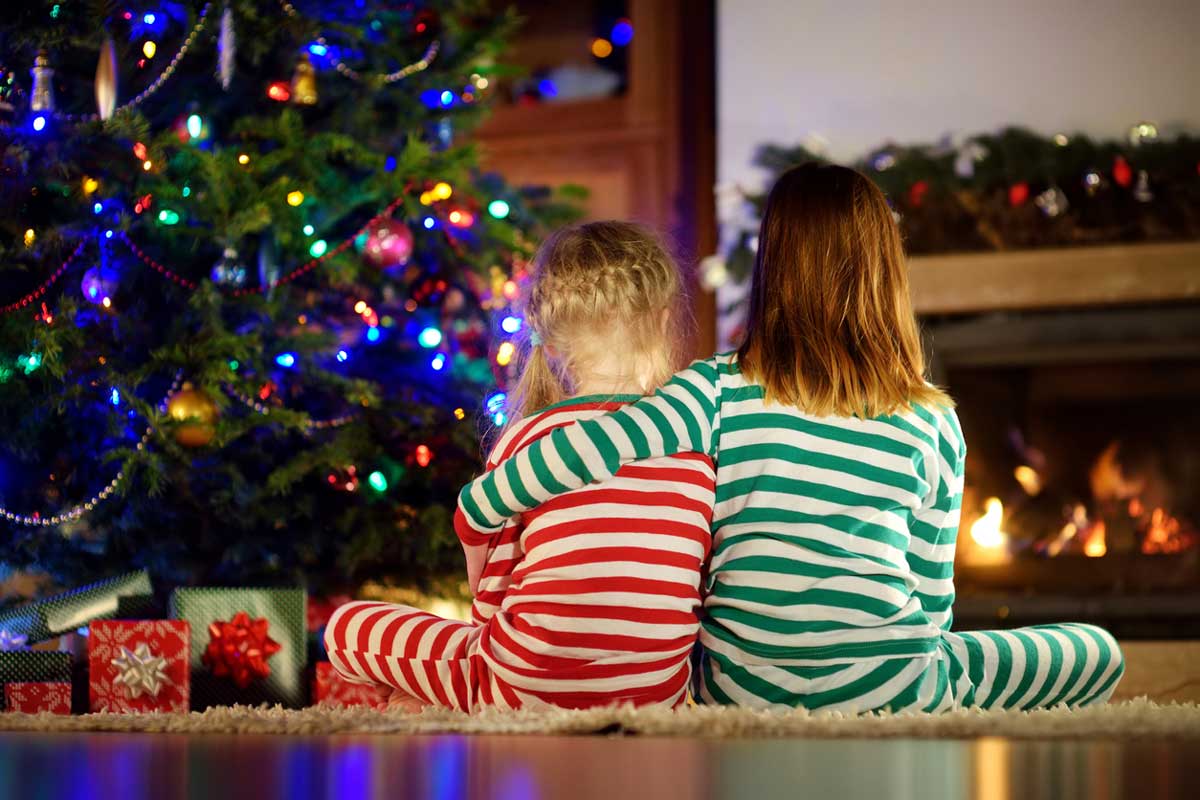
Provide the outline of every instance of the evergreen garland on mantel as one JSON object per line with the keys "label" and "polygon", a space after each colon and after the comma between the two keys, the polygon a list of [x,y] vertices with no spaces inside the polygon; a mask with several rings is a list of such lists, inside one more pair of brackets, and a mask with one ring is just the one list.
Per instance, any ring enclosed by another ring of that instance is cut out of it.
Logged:
{"label": "evergreen garland on mantel", "polygon": [[[1182,135],[1172,140],[1161,139],[1153,122],[1133,125],[1126,141],[1097,141],[1081,135],[1044,137],[1018,127],[972,137],[957,145],[884,145],[851,165],[873,178],[888,196],[900,223],[909,254],[1007,250],[1120,243],[1200,239],[1200,138]],[[829,161],[808,147],[767,144],[760,148],[755,163],[772,171],[772,180],[789,167],[807,161]],[[738,280],[748,276],[758,229],[747,223],[737,235],[727,262],[728,275]],[[745,196],[759,216],[766,197],[765,193]]]}

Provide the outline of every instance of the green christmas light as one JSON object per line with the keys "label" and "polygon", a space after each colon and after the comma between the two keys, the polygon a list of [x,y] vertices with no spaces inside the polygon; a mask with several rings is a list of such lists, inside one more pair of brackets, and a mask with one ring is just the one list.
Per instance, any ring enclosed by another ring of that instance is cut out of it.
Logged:
{"label": "green christmas light", "polygon": [[41,353],[33,352],[29,354],[23,354],[17,358],[17,365],[28,375],[37,370],[42,364],[42,358]]}
{"label": "green christmas light", "polygon": [[182,188],[181,194],[185,198],[190,197],[191,191],[190,186],[186,185]]}
{"label": "green christmas light", "polygon": [[311,236],[315,231],[314,225],[309,224],[303,225],[303,233],[307,236]]}
{"label": "green christmas light", "polygon": [[309,251],[310,255],[315,258],[321,257],[327,250],[327,245],[326,241],[322,239],[318,239],[310,246]]}
{"label": "green christmas light", "polygon": [[510,206],[506,201],[498,199],[492,201],[488,206],[488,211],[491,216],[498,219],[504,219],[510,214]]}
{"label": "green christmas light", "polygon": [[180,220],[180,215],[172,209],[164,208],[158,213],[158,222],[164,225],[171,226],[177,224]]}
{"label": "green christmas light", "polygon": [[387,490],[388,483],[386,478],[381,471],[375,470],[368,477],[368,483],[374,490],[381,493]]}
{"label": "green christmas light", "polygon": [[236,371],[240,368],[240,363],[235,359],[231,359],[228,363],[229,367],[232,371]]}

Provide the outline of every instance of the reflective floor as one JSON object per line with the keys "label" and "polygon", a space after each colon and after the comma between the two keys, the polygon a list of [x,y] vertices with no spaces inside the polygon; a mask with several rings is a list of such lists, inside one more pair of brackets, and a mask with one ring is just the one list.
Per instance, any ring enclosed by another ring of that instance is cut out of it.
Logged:
{"label": "reflective floor", "polygon": [[405,798],[531,800],[551,798],[629,800],[644,798],[850,798],[975,799],[1168,798],[1199,796],[1200,742],[1064,742],[853,740],[711,740],[634,737],[566,737],[360,736],[302,737],[87,734],[0,734],[0,798],[218,798]]}

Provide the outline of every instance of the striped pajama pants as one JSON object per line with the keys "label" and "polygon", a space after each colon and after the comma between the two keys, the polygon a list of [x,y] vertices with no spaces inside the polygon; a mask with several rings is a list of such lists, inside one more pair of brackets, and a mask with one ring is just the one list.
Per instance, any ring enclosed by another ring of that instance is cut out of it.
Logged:
{"label": "striped pajama pants", "polygon": [[[467,712],[486,707],[510,709],[538,707],[588,708],[619,704],[676,706],[685,703],[692,672],[688,655],[654,655],[631,664],[618,659],[546,670],[504,664],[490,655],[505,648],[492,640],[497,618],[483,625],[450,620],[410,607],[378,602],[351,602],[336,609],[326,628],[324,640],[330,662],[342,677],[353,683],[393,687],[426,704]],[[511,624],[520,629],[520,619]],[[638,683],[638,675],[649,679]]]}
{"label": "striped pajama pants", "polygon": [[705,652],[697,678],[699,696],[704,702],[766,708],[799,707],[852,713],[881,710],[938,712],[967,707],[1015,709],[1043,708],[1064,705],[1074,707],[1108,701],[1125,669],[1123,659],[1115,638],[1099,627],[1082,624],[1056,624],[1010,630],[945,633],[938,651],[926,657],[882,659],[821,667],[803,667],[739,664],[714,649]]}
{"label": "striped pajama pants", "polygon": [[393,687],[424,703],[469,712],[477,705],[479,692],[473,677],[468,651],[484,632],[484,626],[447,619],[410,607],[379,602],[364,601],[344,604],[335,611],[326,627],[324,639],[328,658],[337,672],[349,682]]}

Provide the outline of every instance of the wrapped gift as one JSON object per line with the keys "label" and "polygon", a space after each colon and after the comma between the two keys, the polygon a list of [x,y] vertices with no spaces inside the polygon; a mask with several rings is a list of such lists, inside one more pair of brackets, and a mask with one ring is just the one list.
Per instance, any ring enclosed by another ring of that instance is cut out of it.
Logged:
{"label": "wrapped gift", "polygon": [[23,637],[30,644],[43,641],[85,626],[94,620],[114,617],[130,603],[143,604],[153,594],[148,572],[140,570],[33,602],[19,608],[0,614],[0,631],[10,636]]}
{"label": "wrapped gift", "polygon": [[0,653],[0,684],[6,685],[14,683],[64,683],[70,686],[72,678],[72,658],[69,653],[57,652],[11,651]]}
{"label": "wrapped gift", "polygon": [[71,711],[72,684],[68,682],[13,682],[4,685],[4,696],[6,711],[34,714],[46,712],[54,714],[69,715]]}
{"label": "wrapped gift", "polygon": [[94,712],[187,712],[190,707],[190,656],[191,634],[190,624],[183,620],[105,620],[92,623],[88,639],[89,691],[88,707]]}
{"label": "wrapped gift", "polygon": [[330,662],[318,662],[316,666],[312,694],[313,705],[330,705],[339,707],[360,706],[379,708],[385,705],[378,686],[353,683],[346,680],[335,670]]}
{"label": "wrapped gift", "polygon": [[248,705],[277,704],[292,708],[304,707],[306,696],[304,674],[307,663],[306,618],[306,595],[301,589],[234,588],[183,588],[173,591],[170,600],[171,617],[190,622],[191,706],[199,711],[214,705],[244,704]]}

